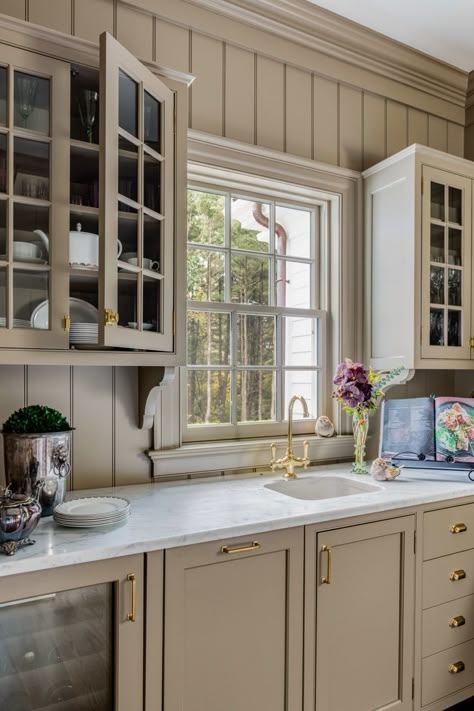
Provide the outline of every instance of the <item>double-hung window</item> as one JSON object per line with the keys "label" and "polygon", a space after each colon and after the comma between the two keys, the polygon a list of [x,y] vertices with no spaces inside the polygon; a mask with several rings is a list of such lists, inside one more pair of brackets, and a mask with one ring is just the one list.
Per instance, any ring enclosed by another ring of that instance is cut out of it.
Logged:
{"label": "double-hung window", "polygon": [[[185,439],[194,441],[238,437],[254,437],[285,433],[288,402],[294,394],[305,396],[312,419],[296,423],[296,431],[314,431],[314,418],[319,414],[324,391],[324,348],[326,313],[321,308],[321,267],[324,250],[324,206],[307,198],[300,201],[286,197],[284,189],[259,191],[236,189],[229,185],[192,184],[188,190],[187,309],[187,345]],[[294,410],[295,419],[302,419],[301,407],[298,402]]]}

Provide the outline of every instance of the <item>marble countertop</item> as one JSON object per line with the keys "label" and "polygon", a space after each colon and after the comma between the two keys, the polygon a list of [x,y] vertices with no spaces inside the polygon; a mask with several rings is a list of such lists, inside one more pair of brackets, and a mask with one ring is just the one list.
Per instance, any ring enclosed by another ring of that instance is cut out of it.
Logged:
{"label": "marble countertop", "polygon": [[[300,500],[265,488],[266,484],[281,481],[281,474],[246,475],[194,480],[176,483],[151,484],[73,492],[67,498],[101,494],[125,497],[131,502],[131,516],[126,522],[107,529],[73,529],[60,527],[50,518],[42,519],[34,533],[35,545],[21,549],[12,558],[0,554],[0,577],[15,574],[116,557],[208,541],[315,523],[336,521],[345,518],[466,497],[474,497],[474,484],[467,479],[466,473],[451,474],[449,479],[439,471],[405,470],[399,478],[391,482],[378,482],[380,491],[324,500]],[[359,482],[374,482],[370,477],[350,475],[350,465],[322,465],[300,474],[299,478],[319,478],[338,474],[350,477]],[[291,488],[291,481],[285,484]]]}

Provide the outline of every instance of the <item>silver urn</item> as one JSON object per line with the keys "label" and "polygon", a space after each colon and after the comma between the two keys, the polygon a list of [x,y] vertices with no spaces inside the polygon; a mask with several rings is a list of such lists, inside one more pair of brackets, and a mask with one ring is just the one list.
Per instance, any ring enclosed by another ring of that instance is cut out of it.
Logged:
{"label": "silver urn", "polygon": [[66,488],[66,479],[71,470],[71,431],[34,434],[3,433],[4,443],[4,457],[6,481],[11,493],[30,496],[37,490],[37,486],[41,481],[41,487],[39,499],[42,509],[42,517],[51,515],[55,506],[63,502]]}

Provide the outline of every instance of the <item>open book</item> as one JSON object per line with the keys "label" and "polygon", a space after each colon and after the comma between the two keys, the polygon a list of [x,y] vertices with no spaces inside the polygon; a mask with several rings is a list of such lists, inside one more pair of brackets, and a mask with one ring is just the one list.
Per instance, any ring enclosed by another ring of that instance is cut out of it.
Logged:
{"label": "open book", "polygon": [[424,454],[427,459],[442,461],[452,458],[459,461],[474,462],[474,398],[441,397],[435,398],[427,397],[384,401],[382,408],[380,448],[380,457],[389,458],[401,453],[403,459],[416,459],[418,454]]}

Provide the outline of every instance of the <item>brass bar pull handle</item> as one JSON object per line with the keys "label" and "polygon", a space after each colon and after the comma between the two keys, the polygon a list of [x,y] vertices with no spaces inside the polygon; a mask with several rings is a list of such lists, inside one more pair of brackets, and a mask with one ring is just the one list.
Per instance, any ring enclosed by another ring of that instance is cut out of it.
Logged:
{"label": "brass bar pull handle", "polygon": [[242,546],[232,547],[225,545],[221,546],[221,553],[228,554],[232,554],[246,552],[254,550],[259,549],[261,546],[258,541],[252,541],[250,544]]}
{"label": "brass bar pull handle", "polygon": [[326,576],[321,576],[321,584],[331,584],[332,580],[332,551],[330,547],[324,544],[321,548],[321,552],[327,554],[327,571]]}
{"label": "brass bar pull handle", "polygon": [[449,622],[449,626],[452,628],[455,628],[463,626],[466,624],[466,620],[465,620],[464,616],[463,617],[462,615],[451,618]]}
{"label": "brass bar pull handle", "polygon": [[461,569],[453,571],[448,578],[452,581],[458,581],[466,578],[466,572]]}
{"label": "brass bar pull handle", "polygon": [[467,531],[467,526],[463,523],[459,523],[452,525],[450,528],[450,532],[454,534],[458,534]]}
{"label": "brass bar pull handle", "polygon": [[459,661],[451,664],[448,668],[449,673],[454,674],[460,673],[461,672],[465,670],[465,665],[463,661]]}
{"label": "brass bar pull handle", "polygon": [[132,573],[127,575],[127,581],[132,582],[132,610],[127,615],[127,621],[136,622],[136,601],[137,603],[136,588],[137,583],[136,580],[136,575]]}

